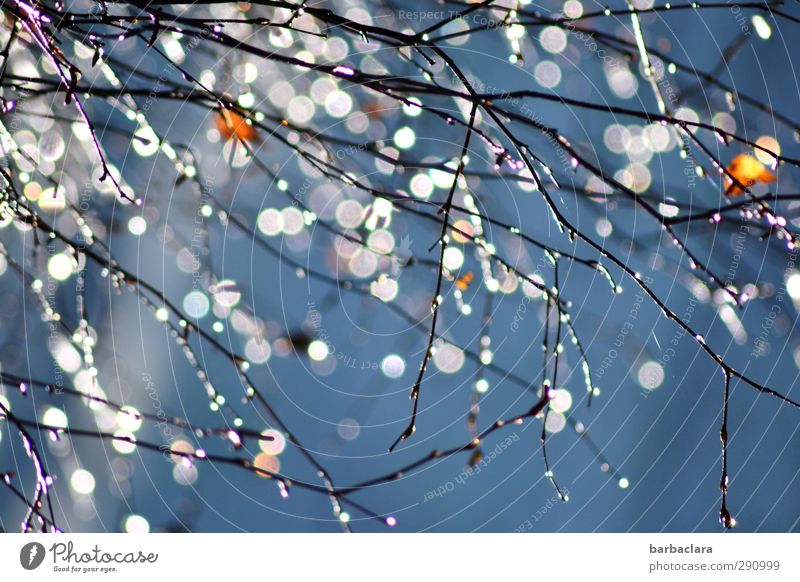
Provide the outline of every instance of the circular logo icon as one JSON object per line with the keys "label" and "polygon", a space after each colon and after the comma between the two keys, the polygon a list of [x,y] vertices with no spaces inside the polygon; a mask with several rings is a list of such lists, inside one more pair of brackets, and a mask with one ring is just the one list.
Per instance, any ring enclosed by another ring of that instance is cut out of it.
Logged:
{"label": "circular logo icon", "polygon": [[27,570],[33,570],[41,565],[46,555],[46,551],[43,545],[37,542],[29,542],[23,546],[20,552],[20,562],[23,568]]}

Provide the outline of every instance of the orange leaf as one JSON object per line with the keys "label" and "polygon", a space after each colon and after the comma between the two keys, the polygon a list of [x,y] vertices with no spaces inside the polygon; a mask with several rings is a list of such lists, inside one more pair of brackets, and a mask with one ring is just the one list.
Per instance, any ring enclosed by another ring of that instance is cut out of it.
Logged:
{"label": "orange leaf", "polygon": [[[767,169],[764,164],[754,157],[748,154],[743,153],[736,156],[726,170],[742,185],[749,188],[758,182],[765,183],[769,183],[774,182],[776,178],[774,174]],[[731,196],[740,196],[744,191],[740,185],[734,183],[727,174],[725,177],[726,193]]]}
{"label": "orange leaf", "polygon": [[472,272],[469,272],[464,275],[458,278],[455,282],[456,288],[462,291],[466,291],[473,280],[474,276]]}
{"label": "orange leaf", "polygon": [[243,142],[248,141],[257,141],[258,136],[255,128],[247,123],[244,117],[234,111],[225,109],[219,109],[214,119],[217,130],[227,139],[235,138]]}

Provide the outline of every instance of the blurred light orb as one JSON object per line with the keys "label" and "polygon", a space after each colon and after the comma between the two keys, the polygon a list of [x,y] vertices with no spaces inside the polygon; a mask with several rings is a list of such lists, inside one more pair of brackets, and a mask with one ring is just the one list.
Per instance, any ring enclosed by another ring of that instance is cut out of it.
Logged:
{"label": "blurred light orb", "polygon": [[712,118],[712,124],[716,127],[724,131],[735,134],[737,127],[736,119],[729,112],[717,112]]}
{"label": "blurred light orb", "polygon": [[304,227],[304,220],[303,215],[300,210],[294,207],[286,207],[281,212],[283,220],[283,232],[288,235],[295,235],[300,233]]}
{"label": "blurred light orb", "polygon": [[94,491],[96,483],[93,474],[84,469],[78,469],[72,473],[70,480],[70,485],[75,492],[82,495],[89,495]]}
{"label": "blurred light orb", "polygon": [[647,361],[639,369],[637,377],[639,383],[645,390],[653,390],[661,386],[665,378],[665,373],[663,367],[658,362],[652,361]]}
{"label": "blurred light orb", "polygon": [[145,219],[141,216],[134,216],[129,219],[128,224],[128,229],[130,233],[136,236],[140,236],[146,231],[147,227],[147,223]]}
{"label": "blurred light orb", "polygon": [[254,364],[264,364],[271,358],[271,348],[269,342],[265,339],[261,337],[252,337],[245,343],[245,355],[250,362]]}
{"label": "blurred light orb", "polygon": [[534,69],[534,77],[539,84],[545,88],[551,89],[555,87],[560,83],[562,77],[561,68],[554,61],[545,60],[539,62]]}
{"label": "blurred light orb", "polygon": [[554,411],[561,413],[567,412],[571,407],[573,403],[573,398],[568,389],[560,388],[555,391],[555,394],[550,401],[550,408]]}
{"label": "blurred light orb", "polygon": [[[337,90],[337,83],[332,79],[325,77],[321,77],[312,82],[309,93],[312,98],[317,104],[324,105],[326,99],[329,94]],[[294,92],[294,88],[290,86],[292,92]]]}
{"label": "blurred light orb", "polygon": [[[277,456],[268,453],[262,452],[256,455],[253,461],[253,466],[261,471],[264,471],[275,474],[279,473],[281,464]],[[259,472],[258,475],[265,478],[271,478],[271,475]]]}
{"label": "blurred light orb", "polygon": [[132,406],[126,404],[116,415],[116,422],[119,427],[130,432],[136,432],[142,427],[142,417],[138,410]]}
{"label": "blurred light orb", "polygon": [[237,66],[234,70],[235,77],[241,82],[247,84],[253,83],[258,78],[258,68],[253,62],[246,62],[243,64]]}
{"label": "blurred light orb", "polygon": [[[694,110],[688,107],[680,107],[675,113],[675,118],[694,124],[698,123],[700,120],[698,113]],[[693,134],[699,129],[695,126],[690,126],[689,129]]]}
{"label": "blurred light orb", "polygon": [[286,446],[286,440],[282,433],[274,429],[267,429],[261,432],[262,435],[268,437],[272,437],[272,440],[259,440],[259,448],[265,453],[272,455],[278,455],[282,453]]}
{"label": "blurred light orb", "polygon": [[240,95],[237,100],[239,106],[245,109],[251,109],[255,104],[255,96],[252,92],[248,92]]}
{"label": "blurred light orb", "polygon": [[418,173],[410,180],[410,189],[413,195],[418,198],[425,199],[429,198],[434,189],[434,185],[433,181],[428,174]]}
{"label": "blurred light orb", "polygon": [[464,352],[458,347],[448,343],[444,343],[436,348],[433,357],[434,363],[440,371],[451,374],[456,373],[463,367],[465,360]]}
{"label": "blurred light orb", "polygon": [[452,246],[448,246],[445,250],[443,259],[444,267],[451,271],[456,271],[461,268],[464,262],[464,254],[460,248]]}
{"label": "blurred light orb", "polygon": [[601,218],[596,221],[595,225],[595,229],[598,235],[604,238],[610,236],[613,232],[613,225],[610,221],[605,218]]}
{"label": "blurred light orb", "polygon": [[172,461],[177,464],[185,463],[189,456],[194,454],[195,452],[193,445],[186,440],[176,439],[170,445],[170,451],[172,451],[169,456]]}
{"label": "blurred light orb", "polygon": [[329,354],[329,350],[328,345],[324,342],[319,340],[315,340],[309,343],[307,350],[308,356],[315,361],[321,361],[325,359]]}
{"label": "blurred light orb", "polygon": [[352,274],[358,277],[365,278],[371,277],[374,274],[378,267],[378,258],[375,253],[366,250],[362,248],[358,248],[349,261],[348,266]]}
{"label": "blurred light orb", "polygon": [[525,36],[526,32],[524,27],[518,24],[512,24],[506,27],[506,35],[508,39],[513,40],[519,40]]}
{"label": "blurred light orb", "polygon": [[329,93],[325,99],[325,110],[331,117],[338,118],[344,118],[351,112],[353,103],[351,98],[345,91],[337,90]]}
{"label": "blurred light orb", "polygon": [[539,36],[539,40],[542,46],[547,52],[555,54],[563,52],[567,44],[567,37],[565,32],[561,27],[555,26],[546,26],[541,32]]}
{"label": "blurred light orb", "polygon": [[125,521],[124,528],[127,533],[136,533],[141,534],[150,532],[150,525],[146,518],[139,515],[134,514],[128,516]]}
{"label": "blurred light orb", "polygon": [[58,281],[66,281],[73,273],[73,263],[71,258],[63,253],[58,253],[51,257],[48,262],[48,271],[51,277],[52,277]]}
{"label": "blurred light orb", "polygon": [[628,99],[633,97],[638,92],[638,80],[631,71],[625,68],[615,67],[606,71],[608,83],[612,91],[619,97],[623,99]]}
{"label": "blurred light orb", "polygon": [[79,370],[83,364],[83,358],[75,347],[72,342],[61,336],[57,336],[50,346],[53,357],[61,368],[63,370],[69,374],[73,374]]}
{"label": "blurred light orb", "polygon": [[210,306],[210,302],[207,296],[202,291],[191,291],[184,297],[183,304],[183,309],[188,316],[195,319],[199,319],[204,317],[208,314]]}
{"label": "blurred light orb", "polygon": [[523,279],[522,288],[524,295],[531,299],[539,299],[543,294],[539,286],[544,287],[544,279],[538,273],[532,273],[525,279]]}
{"label": "blurred light orb", "polygon": [[305,96],[302,95],[293,97],[290,101],[287,109],[288,115],[292,122],[299,124],[304,124],[310,121],[313,117],[316,111],[316,107],[312,100]]}
{"label": "blurred light orb", "polygon": [[[781,155],[781,148],[779,143],[773,136],[761,136],[755,141],[756,145],[775,153],[777,155]],[[755,147],[754,152],[755,157],[764,164],[771,167],[776,162],[776,158],[773,155]]]}
{"label": "blurred light orb", "polygon": [[658,203],[658,209],[660,214],[665,217],[673,217],[677,216],[680,212],[680,208],[676,205],[665,203]]}
{"label": "blurred light orb", "polygon": [[445,163],[445,167],[451,171],[447,171],[437,168],[430,169],[429,174],[430,177],[437,188],[448,190],[451,188],[455,178],[455,171],[458,166],[456,161],[451,160]]}
{"label": "blurred light orb", "polygon": [[627,171],[631,178],[630,187],[635,193],[644,193],[650,188],[652,181],[651,173],[648,167],[641,163],[635,163],[628,166]]}
{"label": "blurred light orb", "polygon": [[630,130],[625,126],[618,124],[610,124],[604,131],[603,140],[606,147],[610,151],[617,154],[621,154],[625,152],[628,144],[632,138]]}
{"label": "blurred light orb", "polygon": [[645,138],[641,130],[637,126],[637,131],[630,141],[627,148],[627,153],[629,161],[645,164],[650,162],[652,158],[653,152],[648,141]]}
{"label": "blurred light orb", "polygon": [[399,290],[399,285],[396,279],[381,275],[378,279],[370,283],[370,290],[371,294],[385,302],[393,301],[397,297]]}
{"label": "blurred light orb", "polygon": [[419,116],[422,112],[422,103],[418,98],[414,97],[410,97],[407,99],[408,103],[403,103],[403,113],[408,116],[413,117]]}
{"label": "blurred light orb", "polygon": [[468,220],[461,219],[454,222],[451,234],[453,241],[462,244],[469,242],[474,233],[473,225]]}
{"label": "blurred light orb", "polygon": [[395,132],[393,140],[396,146],[401,149],[409,149],[415,145],[416,137],[414,130],[407,126],[399,129]]}
{"label": "blurred light orb", "polygon": [[180,271],[187,274],[195,272],[199,267],[199,261],[188,248],[182,248],[176,255],[176,265]]}
{"label": "blurred light orb", "polygon": [[67,428],[68,424],[68,419],[66,414],[60,408],[54,407],[49,407],[42,416],[42,423],[48,426],[63,429]]}
{"label": "blurred light orb", "polygon": [[173,478],[179,485],[186,486],[191,486],[196,482],[199,476],[199,471],[193,463],[191,464],[179,463],[174,466],[172,473]]}
{"label": "blurred light orb", "polygon": [[218,305],[227,308],[235,307],[241,299],[242,295],[238,288],[237,284],[234,280],[226,279],[218,282],[210,287],[209,291],[213,294],[214,302]]}
{"label": "blurred light orb", "polygon": [[34,201],[38,201],[42,193],[42,189],[41,185],[37,182],[30,182],[25,185],[23,189],[23,193],[28,200]]}
{"label": "blurred light orb", "polygon": [[578,18],[583,15],[584,9],[582,3],[578,0],[567,0],[564,4],[564,10],[563,8],[564,15],[572,19]]}
{"label": "blurred light orb", "polygon": [[390,378],[395,379],[400,377],[404,374],[406,366],[404,359],[400,355],[394,354],[390,354],[383,358],[381,365],[381,369],[384,375]]}
{"label": "blurred light orb", "polygon": [[795,272],[787,278],[786,285],[786,290],[790,297],[795,300],[800,299],[800,273]]}
{"label": "blurred light orb", "polygon": [[267,236],[276,236],[282,232],[284,222],[282,213],[274,208],[267,208],[260,212],[257,219],[257,225],[260,232]]}
{"label": "blurred light orb", "polygon": [[54,162],[60,159],[65,152],[66,146],[62,135],[56,130],[51,130],[43,134],[39,141],[39,152],[43,160],[50,162]]}
{"label": "blurred light orb", "polygon": [[342,439],[350,441],[356,439],[360,433],[360,425],[357,420],[350,418],[343,418],[337,426],[337,432]]}
{"label": "blurred light orb", "polygon": [[551,410],[547,415],[545,427],[548,432],[552,433],[556,433],[561,432],[564,428],[566,424],[566,417],[562,413]]}
{"label": "blurred light orb", "polygon": [[341,227],[348,229],[356,229],[361,223],[364,216],[364,210],[361,204],[355,200],[344,200],[336,206],[335,216],[337,221]]}
{"label": "blurred light orb", "polygon": [[115,437],[112,442],[113,447],[119,454],[130,454],[134,452],[136,448],[135,437],[133,433],[126,431],[120,430],[114,432],[113,436]]}
{"label": "blurred light orb", "polygon": [[660,124],[652,124],[645,127],[642,134],[645,143],[652,152],[665,152],[669,150],[672,144],[670,129]]}
{"label": "blurred light orb", "polygon": [[149,157],[157,153],[160,147],[160,141],[150,125],[141,126],[135,133],[131,141],[134,151],[142,157]]}
{"label": "blurred light orb", "polygon": [[395,240],[393,234],[389,231],[382,229],[371,232],[367,239],[367,244],[370,249],[381,255],[387,255],[391,253],[395,245]]}

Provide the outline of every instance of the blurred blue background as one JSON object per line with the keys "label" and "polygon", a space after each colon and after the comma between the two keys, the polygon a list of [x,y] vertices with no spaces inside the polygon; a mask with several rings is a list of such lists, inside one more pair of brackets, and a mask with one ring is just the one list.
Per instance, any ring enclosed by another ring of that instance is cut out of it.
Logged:
{"label": "blurred blue background", "polygon": [[[219,342],[241,354],[259,333],[270,342],[270,358],[248,372],[278,414],[342,487],[384,475],[429,454],[469,442],[466,418],[477,379],[485,377],[490,389],[481,395],[478,427],[527,412],[537,394],[468,358],[454,374],[432,362],[422,386],[417,432],[390,455],[387,448],[408,423],[409,395],[424,351],[436,271],[419,259],[437,260],[438,225],[397,209],[387,229],[416,263],[399,269],[396,305],[422,321],[412,326],[377,299],[298,275],[294,262],[341,277],[353,278],[336,253],[342,242],[317,224],[304,225],[297,233],[266,236],[256,228],[263,210],[290,208],[293,195],[332,223],[343,201],[354,200],[365,210],[373,201],[368,194],[316,176],[287,146],[264,136],[255,153],[286,185],[250,165],[231,162],[208,107],[158,100],[149,115],[158,134],[193,147],[199,174],[219,201],[250,230],[246,235],[211,211],[204,219],[210,252],[202,261],[242,294],[239,313],[207,311],[198,321],[205,330],[220,322]],[[558,278],[601,393],[588,408],[579,358],[567,338],[557,385],[573,394],[568,419],[582,423],[610,468],[569,424],[547,437],[552,470],[570,500],[562,504],[544,473],[538,420],[507,426],[481,443],[484,455],[504,441],[508,446],[464,479],[469,452],[435,460],[389,483],[367,488],[351,498],[381,516],[397,516],[394,531],[722,531],[718,522],[723,375],[713,361],[613,266],[608,268],[623,290],[615,295],[598,272],[562,260]],[[750,283],[757,295],[731,322],[730,307],[661,234],[658,223],[617,196],[603,197],[585,169],[564,168],[557,151],[536,130],[514,122],[509,125],[551,166],[564,189],[549,189],[572,222],[651,280],[653,289],[735,368],[797,400],[798,302],[785,283],[797,270],[783,242],[761,239],[755,227],[741,240],[735,214],[715,226],[704,220],[677,230],[703,262],[741,288]],[[275,482],[230,466],[197,462],[191,470],[142,447],[122,456],[109,442],[83,438],[52,443],[41,433],[51,472],[59,476],[52,494],[61,526],[72,531],[123,531],[131,514],[145,517],[152,531],[341,531],[327,496],[293,487],[285,500]],[[205,389],[179,347],[135,293],[117,291],[92,263],[87,270],[87,316],[99,337],[95,353],[99,381],[109,398],[157,415],[153,389],[163,410],[205,426],[221,426],[232,418],[210,411]],[[105,192],[91,197],[91,212],[106,226],[109,245],[119,264],[160,289],[179,307],[194,289],[190,256],[198,206],[190,180],[176,185],[175,167],[164,155],[136,156],[127,137],[100,129],[104,146],[131,188],[144,198],[143,209],[117,203]],[[797,531],[800,521],[799,411],[734,381],[730,402],[729,505],[741,531]],[[769,21],[770,38],[759,37],[750,16],[724,8],[643,15],[646,41],[679,63],[713,72],[726,48],[742,36],[741,17],[752,32],[714,77],[794,118],[798,100],[792,23]],[[558,54],[544,49],[538,27],[531,27],[521,63],[509,63],[512,47],[502,31],[476,32],[466,43],[442,45],[470,76],[490,87],[537,90],[592,102],[657,112],[657,103],[636,64],[604,47],[629,75],[619,80],[574,32]],[[650,171],[641,194],[695,209],[713,208],[721,197],[712,180],[688,178],[673,135],[643,163],[615,151],[612,124],[640,136],[645,121],[534,99],[525,101],[535,120],[556,128],[610,176],[636,162]],[[544,303],[522,293],[488,292],[473,246],[459,245],[475,280],[463,296],[473,313],[460,313],[448,281],[438,329],[448,340],[478,351],[486,302],[490,299],[493,365],[540,384]],[[2,370],[53,381],[53,360],[37,307],[10,269],[0,280]],[[395,103],[359,136],[319,104],[309,125],[353,141],[390,140],[401,127],[413,128],[417,143],[402,158],[431,161],[458,156],[464,130],[428,115],[408,116]],[[745,103],[730,107],[724,90],[677,71],[660,86],[684,95],[677,107],[691,109],[701,121],[727,123],[749,139],[773,135],[787,157],[800,157],[793,130]],[[539,194],[508,179],[486,177],[467,180],[482,212],[562,249],[595,259],[590,249],[559,234]],[[239,403],[246,391],[226,357],[192,333],[189,341],[215,387],[255,431],[275,425],[258,405]],[[285,111],[271,93],[284,78],[303,96],[319,76],[253,58],[259,77],[232,87],[252,90],[257,109]],[[95,425],[99,415],[69,398],[34,391],[26,397],[7,384],[3,394],[20,417],[42,416],[50,406],[65,407],[71,427]],[[413,192],[414,170],[380,172],[369,153],[349,151],[339,159],[342,165],[379,190]],[[252,438],[237,452],[223,438],[198,439],[189,432],[144,424],[135,437],[163,446],[178,439],[217,453],[253,457],[260,449]],[[378,62],[396,74],[419,75],[418,69],[379,45],[346,35],[346,63],[357,68]],[[531,274],[543,255],[501,228],[484,225],[499,254]],[[241,63],[200,47],[182,62],[195,76],[212,70],[218,83]],[[10,253],[40,270],[45,262],[29,233],[8,225],[1,236]],[[2,428],[1,469],[15,467],[22,487],[30,487],[32,477],[15,432]],[[159,76],[164,62],[143,51],[143,41],[118,42],[109,55]],[[321,484],[313,468],[289,442],[278,458],[282,475]],[[137,128],[121,111],[92,98],[87,107],[97,127]],[[400,5],[371,13],[375,24],[419,30],[434,21],[399,19]],[[0,496],[1,527],[14,532],[25,508],[6,492]],[[700,131],[698,135],[725,164],[745,148]],[[485,144],[473,142],[468,169],[492,173],[494,159]],[[388,531],[386,525],[345,504],[354,531]],[[585,22],[632,41],[626,15]],[[56,305],[74,321],[74,277],[58,286]],[[324,332],[333,350],[321,363],[309,357],[305,346]],[[69,478],[82,467],[97,480],[91,495],[77,493]],[[359,109],[377,99],[373,93],[339,82]],[[794,168],[780,166],[776,190],[797,192]],[[387,355],[401,355],[405,372],[393,379],[381,369]],[[81,144],[70,142],[61,174],[82,157]],[[421,100],[458,115],[452,100],[426,97]],[[146,218],[147,231],[136,237],[128,223],[134,215]],[[256,234],[281,253],[278,258],[252,242]],[[554,68],[535,69],[543,61],[555,64],[561,79],[550,88]],[[649,390],[642,368],[664,380]],[[548,15],[561,4],[527,5]],[[69,220],[51,212],[49,219],[69,230]],[[444,200],[448,189],[436,186],[430,200]],[[362,284],[391,268],[383,261]],[[797,212],[788,202],[777,206],[790,219]],[[541,275],[550,286],[554,275],[548,266]],[[482,128],[499,137],[484,115]],[[353,232],[369,235],[362,222]],[[604,8],[585,3],[585,12]]]}

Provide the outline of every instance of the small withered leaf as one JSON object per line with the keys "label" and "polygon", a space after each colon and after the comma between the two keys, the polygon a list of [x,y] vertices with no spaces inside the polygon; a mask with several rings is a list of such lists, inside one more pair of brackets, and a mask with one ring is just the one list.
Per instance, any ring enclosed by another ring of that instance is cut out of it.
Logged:
{"label": "small withered leaf", "polygon": [[258,135],[255,127],[247,123],[247,120],[241,115],[234,111],[227,109],[218,109],[214,119],[216,128],[225,139],[236,139],[243,142],[253,142],[258,140]]}
{"label": "small withered leaf", "polygon": [[[764,183],[773,183],[776,179],[775,175],[767,169],[763,163],[754,157],[745,153],[736,156],[727,168],[729,175],[725,175],[726,194],[733,196],[740,196],[744,191],[742,185],[748,188],[759,182]],[[734,177],[738,184],[731,180],[730,176]]]}

